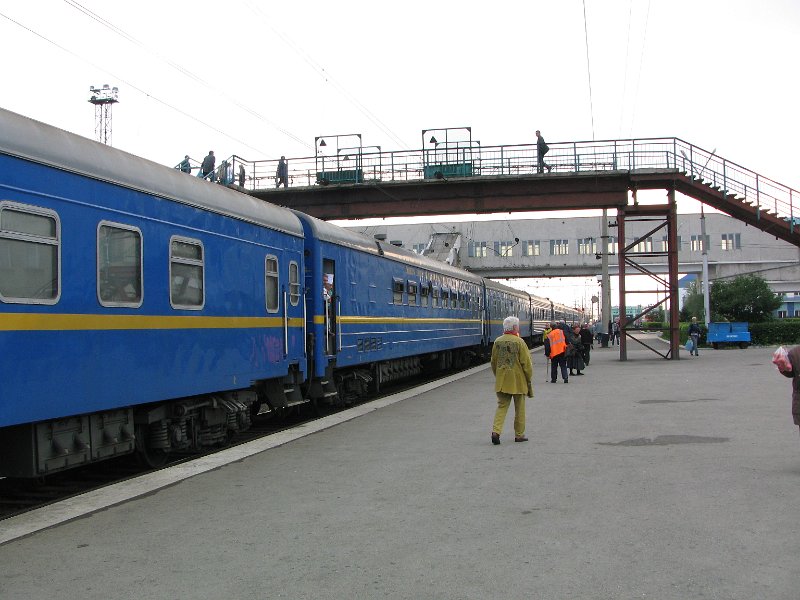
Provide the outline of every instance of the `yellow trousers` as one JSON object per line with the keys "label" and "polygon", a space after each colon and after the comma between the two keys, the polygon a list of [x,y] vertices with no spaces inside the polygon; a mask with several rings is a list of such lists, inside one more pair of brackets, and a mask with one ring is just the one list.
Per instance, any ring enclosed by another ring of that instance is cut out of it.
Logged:
{"label": "yellow trousers", "polygon": [[513,399],[515,408],[514,427],[516,437],[522,437],[525,433],[525,402],[526,398],[524,394],[513,395],[502,392],[496,392],[498,400],[498,405],[495,414],[493,426],[493,432],[498,434],[502,433],[503,425],[512,399]]}

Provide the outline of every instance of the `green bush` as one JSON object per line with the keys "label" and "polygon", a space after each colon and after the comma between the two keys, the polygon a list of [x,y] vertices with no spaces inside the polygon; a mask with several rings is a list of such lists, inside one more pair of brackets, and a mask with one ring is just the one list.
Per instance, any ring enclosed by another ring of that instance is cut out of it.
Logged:
{"label": "green bush", "polygon": [[767,346],[786,344],[796,344],[800,343],[800,319],[781,319],[757,323],[752,323],[749,327],[751,334],[751,339],[753,344]]}

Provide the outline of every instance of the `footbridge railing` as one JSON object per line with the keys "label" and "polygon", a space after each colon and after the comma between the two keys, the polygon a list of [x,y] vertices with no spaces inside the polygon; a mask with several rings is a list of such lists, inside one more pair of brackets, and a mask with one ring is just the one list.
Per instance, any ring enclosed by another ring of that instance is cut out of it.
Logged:
{"label": "footbridge railing", "polygon": [[[795,210],[799,192],[706,150],[677,138],[647,138],[639,139],[566,142],[551,143],[549,151],[544,160],[552,169],[540,174],[544,177],[559,176],[608,171],[636,173],[645,173],[649,170],[672,170],[716,190],[724,195],[784,219],[792,229],[800,225],[800,211]],[[473,143],[468,148],[451,147],[401,151],[348,152],[333,156],[314,156],[288,159],[288,187],[324,185],[368,184],[463,177],[515,177],[539,175],[536,144],[477,146]],[[228,160],[235,183],[243,182],[246,190],[265,190],[276,187],[277,160],[250,161],[233,155]],[[240,166],[244,166],[244,175],[240,181]]]}

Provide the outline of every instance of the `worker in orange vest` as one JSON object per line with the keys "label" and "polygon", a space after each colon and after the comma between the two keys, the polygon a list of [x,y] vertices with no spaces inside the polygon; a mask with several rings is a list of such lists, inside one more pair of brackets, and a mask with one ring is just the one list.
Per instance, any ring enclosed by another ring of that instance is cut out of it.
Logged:
{"label": "worker in orange vest", "polygon": [[544,342],[545,354],[551,361],[551,373],[550,382],[556,384],[559,366],[564,383],[568,383],[568,373],[566,361],[566,355],[567,345],[565,335],[563,329],[557,326],[556,322],[551,322],[551,330]]}

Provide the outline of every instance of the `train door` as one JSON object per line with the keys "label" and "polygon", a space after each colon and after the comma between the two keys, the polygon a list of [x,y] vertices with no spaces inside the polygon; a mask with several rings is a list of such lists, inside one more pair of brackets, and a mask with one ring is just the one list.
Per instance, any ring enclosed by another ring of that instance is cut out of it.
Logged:
{"label": "train door", "polygon": [[336,291],[335,262],[330,259],[323,259],[323,288],[324,310],[324,325],[326,334],[325,351],[326,355],[335,355],[338,348],[338,319],[340,302]]}

